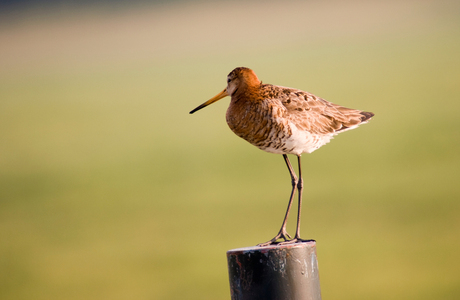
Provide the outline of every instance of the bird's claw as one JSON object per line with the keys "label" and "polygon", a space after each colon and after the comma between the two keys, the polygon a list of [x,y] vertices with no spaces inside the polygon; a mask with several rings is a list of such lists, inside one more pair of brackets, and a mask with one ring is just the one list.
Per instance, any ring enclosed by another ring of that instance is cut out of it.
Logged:
{"label": "bird's claw", "polygon": [[[271,245],[285,245],[297,243],[310,242],[314,241],[316,240],[308,239],[310,240],[301,239],[300,237],[296,237],[292,239],[290,235],[286,232],[282,233],[280,233],[275,237],[269,241],[264,243],[259,244],[256,246],[263,247]],[[284,241],[277,242],[278,239],[284,239]]]}
{"label": "bird's claw", "polygon": [[293,239],[282,242],[279,242],[278,245],[284,245],[297,243],[310,242],[315,240],[307,240],[296,237]]}
{"label": "bird's claw", "polygon": [[[276,236],[272,239],[264,243],[261,243],[256,246],[262,247],[266,246],[273,245],[281,244],[290,242],[292,238],[286,231],[280,231],[277,236]],[[277,242],[278,239],[284,239],[284,242]]]}

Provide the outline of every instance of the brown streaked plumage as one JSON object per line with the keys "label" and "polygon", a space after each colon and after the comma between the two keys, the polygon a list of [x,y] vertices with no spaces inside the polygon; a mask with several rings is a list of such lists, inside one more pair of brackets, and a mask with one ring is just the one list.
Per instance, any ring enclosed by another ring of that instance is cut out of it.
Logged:
{"label": "brown streaked plumage", "polygon": [[[357,127],[362,124],[367,123],[374,115],[373,113],[347,108],[334,104],[305,91],[262,83],[250,68],[240,67],[231,71],[227,78],[227,87],[217,95],[190,112],[190,114],[213,103],[226,96],[232,96],[226,115],[227,122],[231,130],[237,135],[260,149],[271,153],[282,154],[290,173],[292,182],[292,189],[288,206],[280,231],[273,239],[258,246],[277,244],[279,239],[284,239],[283,243],[292,243],[305,241],[300,238],[300,218],[303,184],[301,173],[301,153],[311,153],[330,141],[334,135]],[[289,213],[296,189],[299,193],[298,200],[298,209],[296,235],[292,240],[286,230],[286,226]],[[299,176],[297,177],[286,154],[295,154],[298,159]]]}

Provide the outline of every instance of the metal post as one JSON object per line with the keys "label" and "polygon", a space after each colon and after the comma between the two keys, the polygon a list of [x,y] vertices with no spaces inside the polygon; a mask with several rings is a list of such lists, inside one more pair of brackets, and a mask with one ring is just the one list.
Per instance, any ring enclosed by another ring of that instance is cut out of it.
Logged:
{"label": "metal post", "polygon": [[227,254],[231,295],[231,300],[254,300],[259,299],[268,300],[272,299],[281,300],[296,300],[300,299],[317,300],[321,300],[317,258],[316,255],[316,242],[312,240],[307,242],[277,246],[277,245],[262,247],[251,247],[229,250]]}

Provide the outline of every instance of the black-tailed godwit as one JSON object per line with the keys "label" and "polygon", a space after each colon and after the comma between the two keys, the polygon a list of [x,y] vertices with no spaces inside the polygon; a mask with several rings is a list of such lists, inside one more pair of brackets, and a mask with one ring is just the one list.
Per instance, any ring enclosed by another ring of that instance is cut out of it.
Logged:
{"label": "black-tailed godwit", "polygon": [[[227,122],[231,130],[237,135],[260,149],[270,153],[282,154],[291,176],[292,186],[288,207],[280,230],[274,238],[267,242],[258,245],[263,246],[277,244],[279,239],[285,239],[281,244],[305,241],[300,238],[300,226],[303,183],[301,171],[301,154],[313,152],[330,141],[337,134],[357,127],[362,124],[367,123],[374,115],[373,113],[347,108],[334,104],[305,91],[262,83],[250,68],[240,67],[231,71],[227,77],[227,87],[217,95],[191,111],[191,114],[227,96],[232,96],[226,115]],[[296,190],[298,190],[298,209],[296,233],[294,239],[287,233],[286,226],[288,217]],[[292,154],[297,156],[299,173],[297,177],[286,154]]]}

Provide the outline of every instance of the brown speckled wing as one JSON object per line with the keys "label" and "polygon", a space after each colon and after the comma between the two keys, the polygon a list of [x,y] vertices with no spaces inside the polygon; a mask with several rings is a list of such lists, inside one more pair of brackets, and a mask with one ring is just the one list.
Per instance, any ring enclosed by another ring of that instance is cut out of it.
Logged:
{"label": "brown speckled wing", "polygon": [[286,108],[286,118],[293,122],[299,129],[307,131],[314,134],[320,134],[337,133],[341,131],[353,128],[370,118],[374,114],[368,115],[358,110],[346,108],[329,102],[310,93],[301,90],[270,85],[264,85],[264,96],[268,98],[277,98]]}

